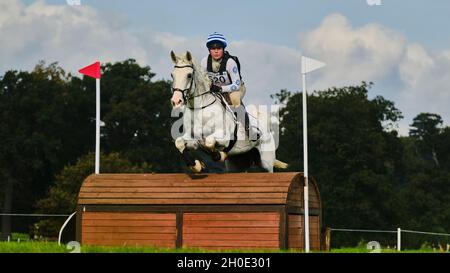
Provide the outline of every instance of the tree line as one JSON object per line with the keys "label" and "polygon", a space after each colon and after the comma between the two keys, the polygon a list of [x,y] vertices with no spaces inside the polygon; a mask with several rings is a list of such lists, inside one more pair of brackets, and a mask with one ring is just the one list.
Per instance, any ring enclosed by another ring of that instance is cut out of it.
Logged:
{"label": "tree line", "polygon": [[[443,119],[435,113],[419,113],[412,122],[408,136],[399,136],[394,126],[403,116],[394,103],[379,96],[369,100],[368,93],[373,84],[363,82],[359,85],[317,91],[308,96],[308,123],[310,172],[317,180],[323,204],[323,227],[370,229],[392,229],[398,226],[406,228],[438,232],[450,232],[450,128],[443,126]],[[95,88],[94,80],[87,77],[82,78],[65,72],[57,63],[47,64],[40,61],[32,71],[7,71],[0,78],[0,202],[3,213],[71,213],[75,210],[76,198],[81,182],[94,170]],[[101,128],[102,172],[187,172],[171,136],[171,126],[177,117],[171,117],[171,82],[163,80],[153,81],[154,75],[149,66],[140,66],[134,59],[104,64],[102,70],[101,116],[106,125]],[[275,104],[280,104],[280,142],[276,157],[291,164],[287,171],[299,171],[303,170],[302,139],[302,94],[282,90],[272,95]],[[11,231],[36,232],[35,227],[25,226],[23,220],[2,216],[2,237],[6,237]],[[344,234],[335,235],[332,242],[337,245],[353,245],[362,240],[371,240],[370,234]],[[56,234],[63,220],[39,219],[39,233],[49,236]],[[411,238],[411,244],[419,242]]]}

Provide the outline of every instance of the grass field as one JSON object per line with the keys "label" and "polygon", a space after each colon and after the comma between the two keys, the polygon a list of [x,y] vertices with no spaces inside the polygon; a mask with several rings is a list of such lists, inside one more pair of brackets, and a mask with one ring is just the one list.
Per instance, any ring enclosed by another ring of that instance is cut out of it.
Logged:
{"label": "grass field", "polygon": [[[132,247],[130,246],[118,247],[81,246],[80,253],[211,253],[209,252],[215,253],[219,252],[224,253],[300,253],[298,251],[254,250],[239,250],[215,251],[200,249],[171,249],[163,248],[141,247]],[[0,242],[0,253],[69,253],[74,249],[68,248],[64,245],[59,246],[56,242],[32,242]],[[369,253],[370,251],[365,248],[360,247],[358,248],[353,248],[332,249],[330,253]],[[405,250],[400,253],[440,253],[439,251],[431,248],[425,247],[417,250]],[[395,249],[382,249],[380,253],[398,253]]]}

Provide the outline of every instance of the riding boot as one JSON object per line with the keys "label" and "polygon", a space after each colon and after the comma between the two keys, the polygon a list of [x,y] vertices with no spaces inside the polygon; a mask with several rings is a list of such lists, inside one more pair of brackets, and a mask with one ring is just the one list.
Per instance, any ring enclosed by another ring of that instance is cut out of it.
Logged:
{"label": "riding boot", "polygon": [[238,122],[244,126],[246,138],[252,141],[257,141],[260,137],[259,129],[254,126],[251,126],[248,112],[246,110],[243,104],[239,105],[241,106],[235,108],[234,111],[235,111],[235,115],[237,118]]}

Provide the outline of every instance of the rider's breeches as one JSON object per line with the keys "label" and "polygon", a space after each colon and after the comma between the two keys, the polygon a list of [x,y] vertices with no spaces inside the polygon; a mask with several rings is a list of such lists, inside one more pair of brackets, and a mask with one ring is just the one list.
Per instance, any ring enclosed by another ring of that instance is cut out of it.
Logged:
{"label": "rider's breeches", "polygon": [[230,100],[232,105],[235,107],[239,107],[244,96],[246,91],[246,88],[244,84],[242,84],[238,91],[230,92],[229,95]]}
{"label": "rider's breeches", "polygon": [[250,123],[248,115],[244,106],[242,105],[239,106],[234,108],[234,113],[238,121],[241,124],[245,126],[246,130],[248,130]]}

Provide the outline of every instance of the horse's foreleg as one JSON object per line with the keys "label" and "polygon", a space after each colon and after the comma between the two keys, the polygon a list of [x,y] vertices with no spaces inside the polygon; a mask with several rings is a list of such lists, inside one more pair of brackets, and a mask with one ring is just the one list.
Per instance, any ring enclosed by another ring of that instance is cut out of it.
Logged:
{"label": "horse's foreleg", "polygon": [[176,148],[180,151],[187,166],[194,172],[200,172],[204,169],[206,168],[205,164],[199,160],[194,158],[191,153],[189,148],[195,148],[195,144],[191,143],[188,142],[181,137],[180,137],[176,139],[175,144]]}
{"label": "horse's foreleg", "polygon": [[217,150],[216,147],[217,141],[214,135],[215,134],[212,134],[205,138],[205,147],[210,151],[212,159],[215,161],[218,161],[223,162],[227,159],[227,155],[225,152]]}

